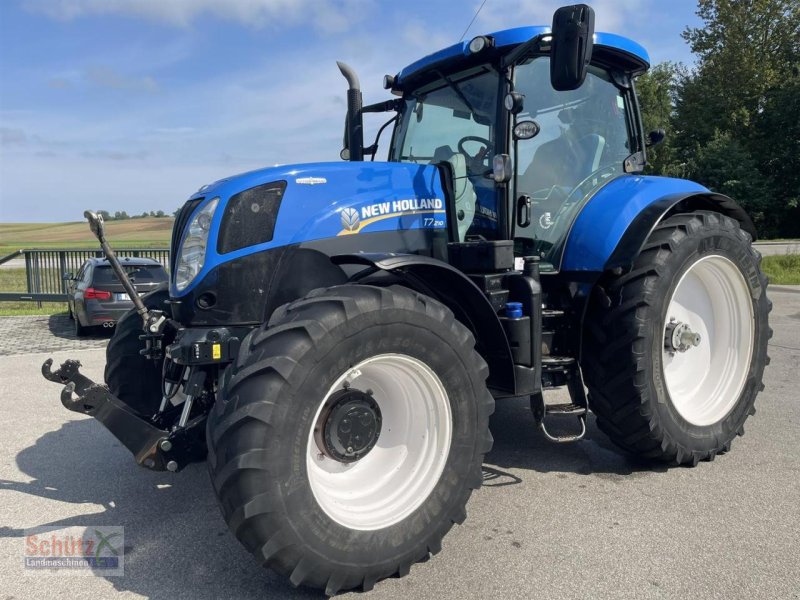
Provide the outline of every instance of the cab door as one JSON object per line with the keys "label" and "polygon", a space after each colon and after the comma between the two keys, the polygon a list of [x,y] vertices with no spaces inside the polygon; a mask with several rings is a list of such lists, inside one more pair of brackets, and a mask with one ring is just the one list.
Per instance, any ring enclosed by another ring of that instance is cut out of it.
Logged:
{"label": "cab door", "polygon": [[516,173],[514,198],[530,197],[530,222],[517,225],[514,235],[516,255],[538,255],[542,258],[542,270],[559,270],[565,241],[575,217],[595,192],[614,178],[625,176],[624,161],[632,152],[632,113],[629,109],[629,92],[617,86],[606,69],[590,65],[586,79],[580,88],[571,91],[557,92],[550,85],[550,57],[539,56],[515,67],[515,90],[524,95],[524,108],[515,118],[515,126],[527,120],[535,122],[538,133],[530,139],[516,139]]}

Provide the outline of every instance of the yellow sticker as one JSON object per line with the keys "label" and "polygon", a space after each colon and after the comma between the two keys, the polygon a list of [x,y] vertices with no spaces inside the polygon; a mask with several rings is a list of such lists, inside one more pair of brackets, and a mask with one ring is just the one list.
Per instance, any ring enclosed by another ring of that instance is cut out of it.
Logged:
{"label": "yellow sticker", "polygon": [[212,358],[215,360],[219,360],[221,357],[221,345],[218,343],[214,343],[212,346]]}

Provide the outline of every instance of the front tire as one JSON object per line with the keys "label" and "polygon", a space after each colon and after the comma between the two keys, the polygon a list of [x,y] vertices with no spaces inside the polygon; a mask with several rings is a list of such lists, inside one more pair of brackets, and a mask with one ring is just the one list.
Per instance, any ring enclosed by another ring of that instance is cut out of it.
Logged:
{"label": "front tire", "polygon": [[475,350],[472,334],[439,302],[401,287],[383,288],[361,285],[344,285],[316,291],[277,310],[268,325],[247,335],[237,360],[223,375],[219,398],[208,420],[209,469],[222,512],[230,529],[261,563],[289,577],[293,584],[324,588],[329,595],[351,588],[370,589],[379,579],[408,573],[411,565],[439,551],[442,539],[454,523],[462,523],[469,495],[482,484],[482,458],[492,445],[487,422],[495,404],[484,383],[489,369]]}
{"label": "front tire", "polygon": [[611,277],[595,290],[587,314],[582,366],[598,426],[620,447],[642,457],[695,466],[699,460],[710,460],[730,448],[733,438],[744,433],[744,422],[754,411],[755,396],[763,389],[763,370],[768,363],[767,342],[771,334],[767,319],[771,305],[766,295],[767,279],[760,270],[760,255],[752,248],[750,236],[732,219],[711,211],[674,215],[656,226],[628,273]]}
{"label": "front tire", "polygon": [[[142,415],[148,417],[156,413],[162,399],[161,375],[163,361],[154,361],[146,358],[139,353],[145,347],[145,343],[138,337],[143,334],[142,319],[135,309],[131,309],[118,321],[111,339],[106,349],[106,362],[104,377],[111,393]],[[169,292],[165,286],[142,296],[142,300],[147,308],[160,310],[169,313]],[[165,347],[170,342],[168,338],[164,342]]]}

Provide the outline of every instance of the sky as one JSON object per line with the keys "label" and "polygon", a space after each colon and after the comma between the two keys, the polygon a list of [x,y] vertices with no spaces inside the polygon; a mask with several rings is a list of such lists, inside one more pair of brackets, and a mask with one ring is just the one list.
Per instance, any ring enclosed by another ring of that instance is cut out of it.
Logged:
{"label": "sky", "polygon": [[[346,85],[334,61],[344,60],[359,72],[365,103],[388,99],[381,80],[419,58],[458,41],[483,0],[108,0],[1,0],[0,5],[0,222],[80,220],[84,209],[124,210],[131,215],[154,210],[173,211],[202,185],[232,174],[278,164],[339,160],[345,108]],[[688,26],[699,26],[695,0],[593,0],[597,30],[618,33],[634,39],[649,50],[653,64],[667,60],[692,63],[692,55],[679,34]],[[465,37],[523,25],[550,24],[553,12],[564,0],[487,0]],[[370,141],[380,121],[371,115],[364,140]]]}

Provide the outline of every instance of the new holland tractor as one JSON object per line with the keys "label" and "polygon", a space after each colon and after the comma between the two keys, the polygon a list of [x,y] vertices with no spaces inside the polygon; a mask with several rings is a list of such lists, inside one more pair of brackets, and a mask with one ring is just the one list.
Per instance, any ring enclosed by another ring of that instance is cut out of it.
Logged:
{"label": "new holland tractor", "polygon": [[[249,172],[205,185],[184,203],[173,228],[169,287],[138,298],[104,237],[103,220],[87,212],[90,225],[137,306],[119,324],[108,346],[104,386],[81,375],[78,361],[42,365],[45,377],[65,385],[60,399],[66,408],[98,418],[147,469],[177,471],[206,457],[214,491],[229,529],[260,562],[300,584],[326,590],[369,589],[381,578],[407,575],[412,565],[438,552],[446,532],[465,519],[467,498],[482,482],[482,460],[493,444],[488,421],[498,400],[527,397],[541,432],[555,442],[575,442],[585,435],[588,410],[612,441],[632,455],[679,465],[694,465],[728,451],[753,409],[767,361],[769,305],[752,220],[735,201],[690,181],[643,175],[648,147],[660,141],[664,132],[644,132],[634,81],[650,67],[647,51],[626,37],[595,31],[593,9],[579,4],[557,10],[551,27],[523,27],[475,37],[427,56],[383,80],[391,99],[363,107],[356,74],[340,63],[349,85],[343,162],[286,165]],[[374,161],[379,141],[365,147],[362,130],[364,113],[386,112],[392,133],[386,162]],[[565,386],[572,400],[566,404],[545,403],[543,391]]]}

